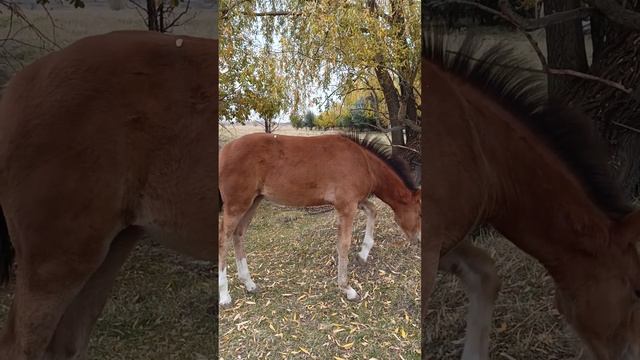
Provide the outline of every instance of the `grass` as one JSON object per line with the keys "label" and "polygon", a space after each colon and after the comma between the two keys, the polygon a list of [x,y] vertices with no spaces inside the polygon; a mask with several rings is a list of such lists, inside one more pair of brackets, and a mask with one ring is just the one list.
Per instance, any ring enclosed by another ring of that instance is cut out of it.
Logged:
{"label": "grass", "polygon": [[[212,263],[197,262],[166,249],[150,241],[144,241],[138,245],[120,273],[109,301],[99,320],[91,338],[89,358],[101,360],[147,359],[212,360],[217,352],[217,340],[214,336],[218,326],[206,309],[213,305],[217,297]],[[145,29],[144,24],[132,10],[111,11],[104,8],[71,9],[67,7],[52,10],[52,15],[56,22],[56,39],[62,47],[85,36],[123,29]],[[5,44],[12,53],[12,57],[0,56],[9,62],[0,65],[7,75],[48,52],[19,44],[9,42]],[[201,11],[195,20],[184,27],[176,29],[176,33],[210,37],[212,33],[213,15],[211,11]],[[52,28],[43,10],[25,10],[26,15],[48,36],[53,37]],[[0,291],[0,327],[4,326],[13,291],[12,286]],[[8,23],[8,14],[5,10],[0,16],[0,33],[6,34]],[[33,34],[23,30],[17,38],[34,44]]]}
{"label": "grass", "polygon": [[[246,245],[250,271],[261,291],[254,295],[247,294],[238,279],[232,249],[228,255],[230,290],[233,301],[233,307],[219,311],[220,360],[265,358],[352,359],[420,359],[420,269],[419,244],[408,243],[395,223],[390,209],[378,200],[374,202],[379,214],[376,229],[376,241],[366,266],[358,265],[355,259],[364,231],[366,217],[360,212],[354,227],[354,241],[349,258],[350,283],[363,298],[361,302],[351,303],[344,299],[336,284],[336,255],[337,225],[335,211],[323,208],[310,210],[287,208],[264,202],[260,206],[246,236]],[[237,127],[233,135],[221,135],[223,141],[243,133],[258,131],[257,127]],[[283,133],[295,133],[292,129]],[[318,132],[304,132],[308,135]]]}
{"label": "grass", "polygon": [[[491,359],[515,359],[548,360],[572,359],[578,350],[576,341],[554,305],[552,280],[541,265],[535,260],[522,252],[507,240],[492,232],[483,232],[476,239],[475,243],[489,252],[496,262],[502,285],[494,313],[490,349]],[[453,275],[440,273],[438,277],[437,286],[430,300],[426,329],[432,338],[428,346],[428,353],[434,359],[452,360],[459,359],[463,348],[465,321],[468,302],[459,280]]]}

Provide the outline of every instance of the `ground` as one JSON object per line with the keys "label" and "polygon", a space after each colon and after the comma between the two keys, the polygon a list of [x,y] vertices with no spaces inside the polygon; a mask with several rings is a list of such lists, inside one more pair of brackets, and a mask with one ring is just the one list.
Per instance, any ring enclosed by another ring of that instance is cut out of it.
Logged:
{"label": "ground", "polygon": [[[498,234],[490,231],[481,231],[475,238],[475,243],[488,251],[496,261],[502,284],[494,315],[490,352],[491,359],[553,360],[558,359],[572,359],[579,352],[575,337],[555,308],[554,301],[553,283],[542,266]],[[459,360],[463,348],[465,317],[468,303],[461,285],[455,275],[439,274],[437,286],[429,303],[429,315],[425,330],[431,335],[431,341],[428,346],[428,352],[434,360]],[[493,28],[472,29],[477,36],[478,41],[482,41],[488,46],[502,40],[507,41],[509,45],[515,47],[521,55],[530,59],[534,68],[539,66],[536,55],[525,38],[520,34]],[[532,33],[534,38],[542,49],[546,49],[543,30]],[[460,33],[453,34],[458,42],[464,36]],[[586,50],[590,54],[590,45]]]}
{"label": "ground", "polygon": [[[363,298],[362,302],[352,303],[344,299],[336,284],[336,256],[337,226],[335,212],[329,208],[303,209],[287,208],[263,202],[260,206],[246,236],[249,269],[261,292],[255,295],[248,295],[238,280],[232,249],[228,255],[230,290],[233,301],[232,307],[220,311],[220,360],[265,358],[274,359],[420,359],[420,270],[419,244],[409,243],[394,222],[391,210],[378,199],[374,203],[379,213],[376,225],[375,244],[366,265],[360,265],[354,260],[364,233],[365,217],[362,211],[357,218],[353,234],[354,242],[349,255],[350,282]],[[260,131],[260,127],[240,126],[227,131],[222,129],[220,137],[222,142],[249,132]],[[284,126],[278,133],[308,135],[324,132],[299,132]]]}
{"label": "ground", "polygon": [[[91,337],[89,358],[99,360],[146,359],[213,360],[217,345],[214,335],[216,324],[207,312],[207,308],[215,304],[215,281],[213,263],[197,262],[166,249],[150,241],[143,241],[136,248],[117,279],[116,287]],[[56,22],[56,38],[62,47],[84,36],[125,29],[146,29],[134,10],[111,11],[105,8],[88,6],[84,9],[60,8],[50,11]],[[14,56],[9,58],[10,64],[0,64],[3,70],[10,73],[17,68],[34,60],[44,52],[29,46],[8,42]],[[213,13],[200,10],[197,18],[184,27],[176,29],[176,33],[184,33],[206,37],[211,35]],[[26,15],[49,36],[53,36],[48,19],[42,10],[25,10]],[[11,287],[0,290],[0,327],[3,327],[13,292]],[[0,16],[0,33],[5,34],[9,21],[8,11],[4,10]],[[34,38],[27,30],[22,30],[20,39],[29,40]],[[0,63],[7,57],[0,56]]]}

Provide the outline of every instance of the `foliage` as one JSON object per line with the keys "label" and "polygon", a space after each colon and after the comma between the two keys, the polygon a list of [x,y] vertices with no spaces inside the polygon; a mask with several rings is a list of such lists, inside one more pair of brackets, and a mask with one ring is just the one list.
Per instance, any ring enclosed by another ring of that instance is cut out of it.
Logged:
{"label": "foliage", "polygon": [[[326,127],[331,127],[352,128],[360,130],[379,130],[389,125],[388,119],[379,117],[378,102],[381,95],[374,91],[359,90],[349,93],[342,102],[333,104],[324,112],[319,116],[324,116],[321,123]],[[320,128],[319,121],[316,122]]]}
{"label": "foliage", "polygon": [[[234,119],[243,120],[251,107],[255,106],[253,99],[248,99],[243,95],[255,82],[265,80],[256,78],[250,68],[264,66],[267,55],[273,58],[285,79],[286,94],[290,102],[289,112],[298,112],[313,105],[325,110],[333,103],[342,101],[352,92],[360,89],[378,92],[379,116],[388,119],[385,123],[403,124],[400,117],[404,116],[418,123],[419,86],[420,16],[419,2],[411,0],[363,0],[344,2],[325,0],[312,1],[292,0],[249,1],[226,0],[221,2],[221,81],[221,119],[227,121]],[[408,103],[406,114],[400,113],[399,102]],[[322,118],[324,124],[330,118]]]}
{"label": "foliage", "polygon": [[305,113],[303,124],[303,127],[311,129],[315,126],[316,114],[312,111],[310,110]]}
{"label": "foliage", "polygon": [[296,113],[295,113],[290,116],[290,122],[292,126],[296,129],[299,129],[303,127],[304,125],[304,121],[303,117]]}

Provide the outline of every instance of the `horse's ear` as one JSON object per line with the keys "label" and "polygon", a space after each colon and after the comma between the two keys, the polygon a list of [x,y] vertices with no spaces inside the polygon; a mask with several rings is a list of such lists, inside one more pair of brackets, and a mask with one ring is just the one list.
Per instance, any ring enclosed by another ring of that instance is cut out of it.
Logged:
{"label": "horse's ear", "polygon": [[627,244],[635,243],[636,250],[640,253],[640,211],[637,210],[625,216],[620,220],[614,223],[615,228],[614,235],[616,239],[613,240],[626,245]]}

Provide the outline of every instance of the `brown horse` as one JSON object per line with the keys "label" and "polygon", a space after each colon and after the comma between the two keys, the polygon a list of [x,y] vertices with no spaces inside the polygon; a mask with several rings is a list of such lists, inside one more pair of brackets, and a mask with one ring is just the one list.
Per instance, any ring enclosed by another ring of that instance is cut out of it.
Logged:
{"label": "brown horse", "polygon": [[[145,235],[154,236],[166,245],[201,259],[213,259],[217,250],[215,246],[217,198],[216,184],[217,40],[170,36],[148,32],[115,32],[81,40],[60,51],[47,55],[22,70],[10,81],[0,104],[0,199],[18,267],[14,299],[0,339],[0,359],[85,359],[91,330],[103,308],[117,273],[138,239]],[[3,279],[11,265],[9,241],[5,235],[1,242]]]}
{"label": "brown horse", "polygon": [[422,177],[425,184],[425,240],[422,245],[423,265],[423,317],[427,312],[426,303],[433,288],[438,268],[459,275],[471,300],[463,359],[487,359],[491,314],[498,287],[498,282],[492,260],[486,253],[464,240],[476,226],[490,224],[518,247],[538,260],[554,279],[558,309],[573,327],[595,359],[638,359],[640,355],[640,261],[636,247],[640,238],[640,214],[622,200],[607,171],[606,152],[588,118],[576,111],[547,100],[544,78],[520,69],[525,65],[505,45],[497,45],[485,51],[480,50],[481,43],[469,36],[455,54],[448,51],[441,30],[433,28],[425,36],[422,67],[423,80],[424,152],[427,173]]}
{"label": "brown horse", "polygon": [[366,262],[370,250],[373,245],[374,207],[367,199],[374,194],[393,209],[396,221],[409,239],[416,241],[420,239],[421,212],[421,196],[405,163],[390,152],[390,147],[372,137],[337,135],[301,137],[265,134],[250,134],[237,139],[225,145],[219,155],[219,183],[223,206],[223,217],[220,228],[219,241],[219,304],[228,305],[232,302],[228,289],[226,259],[226,246],[229,240],[233,239],[239,278],[249,292],[256,291],[256,286],[249,275],[244,247],[244,235],[258,205],[263,198],[286,206],[305,207],[329,204],[334,206],[339,216],[338,257],[338,285],[349,300],[359,300],[359,295],[348,283],[347,269],[353,222],[359,207],[368,215],[364,240],[358,257],[361,262]]}

